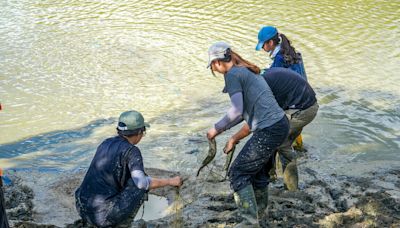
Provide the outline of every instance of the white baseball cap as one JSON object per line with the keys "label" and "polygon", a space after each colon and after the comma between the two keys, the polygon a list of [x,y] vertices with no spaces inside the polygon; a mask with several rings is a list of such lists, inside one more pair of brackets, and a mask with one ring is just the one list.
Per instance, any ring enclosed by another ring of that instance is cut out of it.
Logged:
{"label": "white baseball cap", "polygon": [[211,45],[208,50],[209,59],[207,67],[208,69],[213,61],[217,59],[223,59],[227,57],[226,54],[228,49],[231,49],[231,46],[225,42],[221,41],[220,41]]}

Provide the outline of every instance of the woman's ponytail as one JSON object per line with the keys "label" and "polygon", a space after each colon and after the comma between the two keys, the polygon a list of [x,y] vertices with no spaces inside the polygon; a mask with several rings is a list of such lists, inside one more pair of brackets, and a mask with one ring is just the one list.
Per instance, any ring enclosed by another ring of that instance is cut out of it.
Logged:
{"label": "woman's ponytail", "polygon": [[289,40],[284,34],[280,33],[279,34],[281,45],[281,52],[284,58],[285,63],[289,65],[295,64],[301,61],[301,57],[299,53],[296,52],[294,47],[292,45],[291,47],[291,42]]}

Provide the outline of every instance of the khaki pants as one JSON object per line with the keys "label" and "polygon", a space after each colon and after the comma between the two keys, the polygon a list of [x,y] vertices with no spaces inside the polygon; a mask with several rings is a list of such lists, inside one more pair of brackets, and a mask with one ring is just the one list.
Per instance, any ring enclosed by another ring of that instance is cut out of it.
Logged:
{"label": "khaki pants", "polygon": [[282,165],[282,171],[283,171],[285,187],[290,190],[296,190],[298,187],[298,178],[296,160],[296,154],[292,147],[294,140],[301,134],[303,127],[310,123],[315,117],[317,113],[319,106],[317,102],[310,107],[304,110],[294,109],[290,109],[285,111],[287,118],[288,116],[290,126],[288,138],[278,147],[278,152],[280,161]]}

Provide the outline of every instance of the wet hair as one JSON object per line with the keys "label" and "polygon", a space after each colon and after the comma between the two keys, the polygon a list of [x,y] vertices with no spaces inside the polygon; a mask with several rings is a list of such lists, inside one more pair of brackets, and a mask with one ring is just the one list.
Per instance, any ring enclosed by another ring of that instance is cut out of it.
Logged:
{"label": "wet hair", "polygon": [[[300,53],[297,53],[295,49],[291,44],[290,40],[283,34],[281,33],[277,33],[274,37],[270,39],[271,40],[273,41],[274,46],[275,46],[281,43],[281,47],[280,52],[282,53],[284,60],[285,64],[290,65],[298,63],[301,61],[301,57]],[[268,41],[265,42],[269,42],[269,40]]]}
{"label": "wet hair", "polygon": [[119,136],[123,136],[130,137],[139,135],[145,132],[146,131],[146,127],[141,127],[143,128],[139,128],[134,130],[121,130],[117,129],[117,132]]}
{"label": "wet hair", "polygon": [[[220,61],[224,62],[228,62],[232,61],[234,66],[239,66],[248,68],[250,71],[256,74],[258,74],[261,72],[260,68],[256,65],[252,63],[247,60],[243,59],[240,55],[230,49],[227,49],[227,53],[230,54],[223,59],[217,59]],[[211,71],[214,76],[215,76],[215,74],[211,66]]]}

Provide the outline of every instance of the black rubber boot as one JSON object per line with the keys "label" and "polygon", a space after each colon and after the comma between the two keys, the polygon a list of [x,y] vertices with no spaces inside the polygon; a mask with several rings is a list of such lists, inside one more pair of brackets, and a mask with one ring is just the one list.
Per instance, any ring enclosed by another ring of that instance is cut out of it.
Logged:
{"label": "black rubber boot", "polygon": [[258,217],[261,221],[261,219],[266,217],[267,215],[268,197],[268,187],[266,187],[262,189],[256,189],[255,191],[255,195],[257,203],[258,215]]}
{"label": "black rubber boot", "polygon": [[241,217],[244,219],[242,223],[238,224],[237,228],[238,227],[259,227],[257,204],[254,192],[252,185],[247,185],[246,187],[234,193],[234,197],[236,204],[238,207]]}

